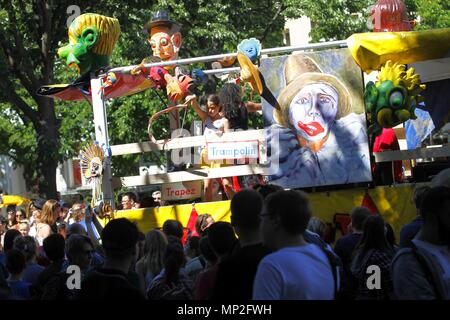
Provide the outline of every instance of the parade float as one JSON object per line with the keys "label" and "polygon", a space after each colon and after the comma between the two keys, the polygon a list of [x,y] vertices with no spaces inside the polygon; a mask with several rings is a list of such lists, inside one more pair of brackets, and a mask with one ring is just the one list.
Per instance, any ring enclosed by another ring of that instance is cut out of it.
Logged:
{"label": "parade float", "polygon": [[[69,29],[69,44],[58,51],[59,56],[80,72],[80,78],[69,84],[43,86],[38,93],[43,96],[68,100],[88,100],[93,107],[96,140],[83,153],[83,175],[93,183],[93,206],[104,224],[110,218],[124,217],[137,222],[143,232],[162,225],[166,219],[177,219],[186,227],[192,214],[210,213],[215,220],[230,221],[229,201],[222,201],[119,211],[114,208],[114,188],[162,184],[163,197],[189,200],[202,196],[201,180],[227,177],[260,176],[267,182],[290,188],[308,189],[315,215],[327,223],[332,234],[346,232],[349,211],[356,206],[365,205],[382,214],[395,231],[415,217],[415,210],[411,197],[415,184],[396,184],[369,188],[372,178],[371,164],[377,163],[450,156],[449,144],[434,148],[421,148],[373,153],[370,142],[384,129],[416,120],[416,110],[423,104],[426,87],[421,80],[421,76],[410,64],[417,65],[416,69],[425,70],[427,63],[449,65],[450,29],[419,31],[400,31],[391,25],[389,31],[355,34],[346,40],[295,46],[263,49],[257,39],[247,39],[237,46],[237,52],[185,59],[178,58],[182,40],[179,24],[169,19],[167,13],[157,12],[146,26],[153,55],[135,66],[109,67],[109,58],[121,31],[117,19],[87,13],[75,19]],[[249,85],[261,98],[265,129],[225,133],[220,136],[173,136],[159,141],[154,138],[151,131],[152,123],[165,113],[174,114],[171,130],[180,128],[178,110],[189,107],[182,100],[195,90],[195,85],[213,75],[239,75],[221,78],[227,81]],[[148,120],[149,142],[109,145],[105,99],[137,93],[150,88],[165,89],[170,104]],[[171,161],[200,163],[190,152],[193,147],[206,148],[213,161],[222,161],[227,165],[203,169],[193,167],[182,171],[122,177],[112,177],[111,164],[115,156],[150,152],[177,151]],[[177,67],[212,62],[215,67],[210,70],[185,71]],[[322,187],[347,185],[353,188],[318,192]],[[364,81],[371,71],[379,71],[376,81]]]}

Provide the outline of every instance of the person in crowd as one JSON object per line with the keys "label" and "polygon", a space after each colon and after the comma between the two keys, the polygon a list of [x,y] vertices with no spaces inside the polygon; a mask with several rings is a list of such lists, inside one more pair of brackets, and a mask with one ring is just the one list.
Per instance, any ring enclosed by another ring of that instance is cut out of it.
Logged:
{"label": "person in crowd", "polygon": [[16,210],[16,220],[19,224],[20,221],[27,220],[26,213],[26,212],[23,208],[19,208],[17,209]]}
{"label": "person in crowd", "polygon": [[102,244],[105,254],[105,262],[103,266],[91,272],[81,284],[81,290],[77,299],[86,300],[130,300],[134,301],[139,300],[143,300],[144,296],[140,290],[139,279],[137,284],[133,284],[132,280],[129,275],[129,271],[137,252],[136,244],[138,243],[139,234],[137,226],[126,218],[118,218],[112,220],[106,225],[101,234]]}
{"label": "person in crowd", "polygon": [[280,186],[273,184],[257,184],[253,186],[253,190],[257,191],[263,198],[264,199],[266,199],[268,195],[284,189]]}
{"label": "person in crowd", "polygon": [[306,229],[318,235],[323,240],[324,240],[326,225],[324,221],[316,217],[311,217],[311,218]]}
{"label": "person in crowd", "polygon": [[159,207],[159,206],[163,206],[166,204],[162,201],[161,196],[161,191],[157,190],[152,193],[152,197],[155,205]]}
{"label": "person in crowd", "polygon": [[26,263],[25,261],[25,257],[21,251],[14,249],[10,249],[6,255],[6,268],[9,272],[9,276],[7,279],[7,283],[10,289],[13,299],[23,300],[27,300],[31,298],[30,288],[31,284],[23,279],[22,274],[25,268]]}
{"label": "person in crowd", "polygon": [[36,292],[35,299],[40,299],[42,295],[45,286],[49,280],[56,276],[64,270],[63,265],[65,258],[65,240],[63,236],[59,234],[50,234],[43,242],[43,248],[45,253],[47,257],[51,263],[39,274],[36,285]]}
{"label": "person in crowd", "polygon": [[147,291],[147,298],[150,300],[192,300],[194,296],[194,284],[192,281],[183,269],[186,262],[186,258],[184,254],[183,246],[179,238],[171,236],[169,236],[164,259],[164,268],[159,275],[152,280]]}
{"label": "person in crowd", "polygon": [[212,249],[207,234],[206,236],[201,237],[199,243],[199,249],[201,256],[206,262],[204,270],[200,272],[197,276],[195,283],[195,300],[207,300],[209,297],[209,288],[213,288],[215,283],[215,274],[217,266],[216,265],[218,262],[218,258]]}
{"label": "person in crowd", "polygon": [[42,213],[42,210],[46,201],[46,200],[40,198],[35,200],[30,204],[29,208],[29,212],[30,230],[29,235],[35,237],[37,233],[37,226],[40,222]]}
{"label": "person in crowd", "polygon": [[263,197],[256,191],[248,189],[238,192],[231,201],[231,223],[239,239],[240,248],[222,262],[219,265],[212,297],[213,300],[231,300],[248,301],[252,299],[253,289],[253,284],[258,265],[264,256],[270,253],[270,250],[263,245],[259,229],[261,220],[260,216],[263,205]]}
{"label": "person in crowd", "polygon": [[168,237],[173,236],[177,238],[182,239],[183,235],[183,227],[181,223],[177,220],[169,219],[163,223],[162,230],[164,234]]}
{"label": "person in crowd", "polygon": [[411,247],[412,245],[411,241],[419,231],[423,224],[423,219],[420,213],[420,206],[423,200],[425,193],[431,188],[428,186],[419,186],[414,189],[412,200],[415,206],[416,210],[416,218],[408,224],[403,227],[400,231],[400,247]]}
{"label": "person in crowd", "polygon": [[7,231],[7,219],[0,215],[0,253],[3,249],[4,241],[5,232]]}
{"label": "person in crowd", "polygon": [[16,206],[14,205],[8,205],[7,208],[7,226],[6,226],[8,230],[11,229],[18,229],[18,222],[16,216]]}
{"label": "person in crowd", "polygon": [[231,224],[226,222],[215,222],[209,227],[207,232],[209,243],[213,252],[217,257],[217,263],[207,271],[199,274],[197,280],[197,298],[201,300],[211,300],[216,281],[216,276],[220,265],[230,254],[238,242],[233,228]]}
{"label": "person in crowd", "polygon": [[308,199],[305,193],[292,190],[286,191],[282,190],[269,195],[266,199],[262,214],[261,231],[264,244],[274,252],[264,257],[258,266],[253,288],[253,300],[304,300],[308,299],[319,300],[326,300],[333,299],[335,295],[335,281],[332,268],[327,256],[317,245],[306,242],[303,236],[311,215],[311,211]]}
{"label": "person in crowd", "polygon": [[20,220],[18,224],[18,229],[22,236],[28,236],[30,231],[30,228],[28,220]]}
{"label": "person in crowd", "polygon": [[196,222],[195,227],[196,232],[202,237],[202,236],[206,235],[207,230],[209,226],[213,224],[215,222],[213,218],[210,214],[204,213],[206,214],[200,214],[197,218]]}
{"label": "person in crowd", "polygon": [[[395,250],[389,243],[386,237],[386,226],[383,218],[379,215],[375,215],[367,218],[365,222],[362,236],[354,252],[350,269],[356,281],[356,285],[355,300],[389,300],[394,299],[393,288],[390,267],[393,258],[395,254]],[[373,265],[377,266],[381,273],[381,287],[377,288],[369,288],[367,284],[369,278],[372,274],[368,271],[368,267]]]}
{"label": "person in crowd", "polygon": [[[85,277],[90,267],[93,249],[94,247],[92,241],[88,236],[80,235],[72,235],[66,242],[65,249],[69,265],[78,266],[81,272],[81,282]],[[74,300],[76,296],[80,291],[80,289],[75,287],[71,288],[67,285],[70,274],[64,269],[47,281],[43,288],[43,292],[41,298],[43,300]]]}
{"label": "person in crowd", "polygon": [[26,265],[22,275],[24,280],[28,282],[34,286],[37,282],[38,276],[45,268],[37,264],[36,259],[38,250],[38,246],[36,241],[33,237],[29,236],[23,236],[15,238],[13,248],[20,251],[24,254],[26,261]]}
{"label": "person in crowd", "polygon": [[3,250],[0,254],[0,269],[1,267],[6,278],[9,276],[7,269],[6,271],[6,255],[9,250],[13,249],[14,241],[16,238],[21,236],[21,234],[18,230],[14,229],[10,229],[5,232],[4,239]]}
{"label": "person in crowd", "polygon": [[47,200],[44,205],[42,211],[40,221],[36,226],[36,235],[35,237],[38,242],[39,246],[42,246],[44,239],[52,233],[57,233],[57,227],[56,222],[60,215],[61,208],[59,204],[56,200]]}
{"label": "person in crowd", "polygon": [[395,252],[397,252],[399,248],[399,245],[398,245],[396,240],[395,233],[392,227],[389,223],[385,223],[386,231],[386,238],[391,247],[393,248]]}
{"label": "person in crowd", "polygon": [[195,284],[197,276],[201,271],[203,271],[206,265],[206,261],[204,259],[200,254],[199,245],[200,238],[196,236],[193,236],[188,238],[185,248],[185,253],[188,261],[187,261],[185,269],[186,273],[189,275]]}
{"label": "person in crowd", "polygon": [[345,278],[346,288],[344,288],[345,293],[345,298],[350,299],[354,298],[353,294],[354,288],[356,285],[353,278],[351,274],[350,267],[353,253],[355,249],[361,238],[363,231],[363,227],[366,220],[371,214],[370,210],[365,207],[356,207],[351,210],[350,214],[352,227],[352,233],[345,235],[336,241],[336,244],[334,248],[335,253],[341,258],[346,279]]}
{"label": "person in crowd", "polygon": [[147,233],[145,237],[144,255],[136,264],[135,272],[139,275],[142,288],[147,288],[153,279],[158,275],[159,275],[164,265],[164,257],[167,246],[167,238],[165,234],[159,230],[154,229]]}
{"label": "person in crowd", "polygon": [[132,192],[127,192],[122,195],[121,202],[122,206],[122,210],[128,210],[133,209],[136,201],[136,195]]}
{"label": "person in crowd", "polygon": [[400,249],[396,255],[392,263],[392,275],[395,293],[398,299],[417,300],[450,299],[450,187],[439,186],[432,188],[426,192],[420,206],[420,213],[423,219],[423,224],[416,236],[411,240],[412,246]]}

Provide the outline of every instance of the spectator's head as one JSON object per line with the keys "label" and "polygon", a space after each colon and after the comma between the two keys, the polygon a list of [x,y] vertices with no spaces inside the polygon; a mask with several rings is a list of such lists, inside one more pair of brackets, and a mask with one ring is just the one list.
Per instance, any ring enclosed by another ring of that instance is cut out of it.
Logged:
{"label": "spectator's head", "polygon": [[63,236],[59,234],[55,233],[57,234],[52,234],[47,237],[43,240],[43,248],[45,253],[49,260],[53,262],[61,260],[63,260],[65,256],[65,240]]}
{"label": "spectator's head", "polygon": [[14,243],[13,248],[18,250],[22,252],[24,255],[27,263],[31,261],[36,257],[38,248],[38,244],[36,240],[33,237],[29,236],[20,236],[22,237],[17,237],[14,241]]}
{"label": "spectator's head", "polygon": [[18,276],[23,272],[26,266],[26,262],[24,254],[20,251],[16,249],[10,249],[6,254],[6,268],[11,275]]}
{"label": "spectator's head", "polygon": [[311,217],[311,218],[309,221],[307,228],[308,230],[315,233],[320,236],[321,239],[324,239],[324,237],[326,226],[325,222],[320,219],[316,217]]}
{"label": "spectator's head", "polygon": [[253,187],[253,189],[256,191],[265,199],[266,199],[268,195],[273,193],[277,191],[284,190],[281,186],[276,185],[272,184],[258,184]]}
{"label": "spectator's head", "polygon": [[130,192],[127,192],[123,194],[121,199],[122,207],[123,210],[129,210],[133,208],[136,201],[136,196],[134,193]]}
{"label": "spectator's head", "polygon": [[196,222],[195,227],[196,231],[200,236],[204,236],[206,233],[207,228],[215,222],[211,215],[210,215],[206,213],[204,214],[200,214],[197,219]]}
{"label": "spectator's head", "polygon": [[209,227],[207,232],[210,245],[216,256],[220,259],[225,258],[231,251],[237,240],[236,236],[234,232],[233,228],[230,223],[224,222],[215,222]]}
{"label": "spectator's head", "polygon": [[91,263],[92,255],[94,251],[94,246],[91,240],[88,236],[80,235],[72,235],[66,242],[65,248],[68,260],[70,265],[75,265],[79,266],[82,271],[89,267],[90,263]]}
{"label": "spectator's head", "polygon": [[74,203],[70,211],[71,218],[77,223],[83,221],[85,218],[85,211],[83,208],[83,204],[78,202],[79,203]]}
{"label": "spectator's head", "polygon": [[155,202],[153,198],[149,196],[146,196],[141,199],[141,208],[149,208],[154,207],[156,206]]}
{"label": "spectator's head", "polygon": [[450,188],[441,186],[432,188],[425,194],[420,208],[420,212],[424,220],[424,224],[422,229],[427,229],[428,232],[436,236],[438,242],[444,245],[450,245]]}
{"label": "spectator's head", "polygon": [[165,279],[168,284],[175,282],[178,278],[180,269],[186,264],[186,259],[184,253],[183,246],[180,239],[176,237],[170,236],[168,239],[168,243],[166,249],[164,263],[166,277]]}
{"label": "spectator's head", "polygon": [[70,210],[72,206],[72,204],[68,202],[62,201],[60,201],[61,209],[59,219],[60,221],[64,221],[68,215]]}
{"label": "spectator's head", "polygon": [[196,257],[199,256],[199,244],[200,238],[196,236],[192,236],[188,238],[188,239],[186,247],[186,253],[187,257],[191,258],[191,259]]}
{"label": "spectator's head", "polygon": [[386,228],[384,220],[380,215],[370,215],[365,221],[363,229],[363,233],[358,245],[357,244],[357,248],[363,252],[366,252],[372,249],[380,250],[391,253],[393,249],[388,242],[386,236]]}
{"label": "spectator's head", "polygon": [[353,232],[362,232],[364,225],[365,222],[368,217],[372,215],[369,209],[365,207],[356,207],[352,209],[350,213]]}
{"label": "spectator's head", "polygon": [[426,192],[430,190],[430,187],[428,186],[419,186],[415,188],[413,193],[412,200],[416,208],[417,214],[420,215],[420,208]]}
{"label": "spectator's head", "polygon": [[203,236],[205,237],[200,238],[199,245],[199,249],[200,253],[206,261],[207,261],[209,265],[214,265],[217,261],[218,258],[212,249],[210,243],[208,236]]}
{"label": "spectator's head", "polygon": [[3,249],[5,253],[13,248],[14,242],[17,237],[21,237],[21,232],[16,229],[11,229],[7,230],[4,236],[4,240]]}
{"label": "spectator's head", "polygon": [[298,237],[303,234],[308,224],[311,214],[311,210],[307,196],[304,192],[292,190],[287,191],[281,190],[269,195],[266,200],[264,209],[262,211],[262,221],[261,228],[264,243],[270,248],[277,249],[282,248],[285,241],[294,237]]}
{"label": "spectator's head", "polygon": [[7,223],[6,219],[2,216],[0,214],[0,236],[4,234],[7,228],[6,227]]}
{"label": "spectator's head", "polygon": [[162,229],[164,233],[167,237],[172,236],[176,237],[180,239],[183,237],[183,228],[182,224],[178,221],[169,219],[164,222]]}
{"label": "spectator's head", "polygon": [[8,205],[7,208],[7,214],[8,224],[11,225],[15,225],[17,223],[16,216],[16,206],[14,205]]}
{"label": "spectator's head", "polygon": [[157,274],[162,270],[164,262],[164,258],[167,246],[167,238],[165,234],[159,230],[154,229],[147,233],[145,237],[144,253],[145,259],[145,267],[146,273]]}
{"label": "spectator's head", "polygon": [[16,220],[19,222],[25,219],[27,219],[25,210],[22,208],[16,210]]}
{"label": "spectator's head", "polygon": [[246,234],[250,232],[258,232],[260,224],[260,216],[263,204],[263,198],[257,191],[246,189],[239,192],[234,195],[231,201],[231,223],[235,229],[237,234],[241,237],[241,234]]}
{"label": "spectator's head", "polygon": [[109,222],[102,231],[102,245],[104,249],[107,260],[130,263],[131,264],[136,254],[136,247],[139,237],[139,232],[137,226],[126,218],[117,218],[119,219],[114,219]]}
{"label": "spectator's head", "polygon": [[395,233],[392,227],[389,223],[385,223],[386,231],[386,239],[387,241],[393,249],[396,245],[397,245],[395,235]]}
{"label": "spectator's head", "polygon": [[152,194],[152,196],[153,200],[157,207],[158,206],[162,206],[163,204],[161,197],[161,191],[154,191]]}
{"label": "spectator's head", "polygon": [[46,201],[43,207],[41,217],[39,222],[44,223],[50,225],[50,226],[56,223],[60,215],[61,207],[58,201],[54,200],[51,199]]}
{"label": "spectator's head", "polygon": [[75,234],[82,235],[88,235],[87,232],[83,226],[79,223],[73,223],[67,227],[66,234],[66,239],[68,239],[71,235]]}
{"label": "spectator's head", "polygon": [[26,220],[22,220],[20,221],[19,222],[19,229],[18,229],[22,236],[28,236],[30,229],[29,222]]}

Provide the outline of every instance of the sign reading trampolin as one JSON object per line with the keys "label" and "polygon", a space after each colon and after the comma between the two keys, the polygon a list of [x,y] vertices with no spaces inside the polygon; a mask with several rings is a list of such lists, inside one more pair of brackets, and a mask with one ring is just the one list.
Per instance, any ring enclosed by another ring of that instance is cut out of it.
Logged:
{"label": "sign reading trampolin", "polygon": [[208,159],[211,160],[234,159],[259,159],[259,143],[256,139],[252,141],[225,142],[208,142],[207,147]]}

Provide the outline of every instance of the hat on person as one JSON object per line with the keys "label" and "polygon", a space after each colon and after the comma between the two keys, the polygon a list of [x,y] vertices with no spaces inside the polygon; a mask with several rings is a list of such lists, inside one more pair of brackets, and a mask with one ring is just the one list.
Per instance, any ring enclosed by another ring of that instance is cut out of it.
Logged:
{"label": "hat on person", "polygon": [[32,203],[34,207],[40,210],[42,210],[43,207],[46,201],[45,199],[39,198],[35,200]]}
{"label": "hat on person", "polygon": [[170,20],[168,11],[160,10],[153,13],[152,14],[151,20],[145,24],[145,31],[149,34],[151,34],[153,29],[156,27],[165,27],[170,28],[173,32],[177,32],[181,29],[182,25],[179,23],[172,20]]}

